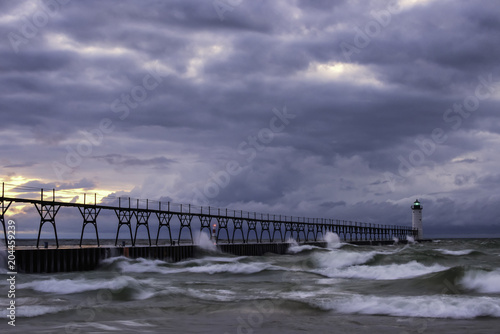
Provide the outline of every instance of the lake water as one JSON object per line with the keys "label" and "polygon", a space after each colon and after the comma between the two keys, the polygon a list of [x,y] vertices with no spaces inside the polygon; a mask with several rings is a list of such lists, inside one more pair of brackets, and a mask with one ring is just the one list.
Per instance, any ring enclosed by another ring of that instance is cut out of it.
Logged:
{"label": "lake water", "polygon": [[[95,271],[51,274],[18,274],[16,278],[16,327],[7,325],[8,283],[4,278],[0,283],[1,333],[266,333],[301,333],[308,332],[327,333],[495,333],[500,327],[500,239],[470,239],[440,240],[419,244],[383,246],[356,246],[340,243],[336,235],[326,236],[329,245],[328,249],[294,245],[288,255],[234,256],[217,252],[207,242],[202,256],[176,263],[145,259],[112,258],[105,260],[101,268]],[[3,268],[3,278],[8,276]]]}

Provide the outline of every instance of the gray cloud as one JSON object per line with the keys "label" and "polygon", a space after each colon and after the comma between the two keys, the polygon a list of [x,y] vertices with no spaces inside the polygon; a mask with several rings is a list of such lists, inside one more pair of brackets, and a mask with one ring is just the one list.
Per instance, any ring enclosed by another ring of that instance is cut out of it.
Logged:
{"label": "gray cloud", "polygon": [[38,181],[30,181],[11,189],[12,192],[31,192],[35,190],[42,189],[68,190],[75,189],[92,189],[97,185],[92,181],[85,178],[73,183],[67,182],[69,183],[54,184],[56,183],[45,183]]}
{"label": "gray cloud", "polygon": [[[334,217],[380,223],[410,223],[409,206],[417,196],[425,205],[424,218],[431,232],[450,225],[496,227],[496,192],[500,122],[498,114],[500,87],[498,4],[494,1],[422,1],[390,14],[390,21],[380,24],[375,17],[390,8],[386,0],[363,3],[344,1],[243,1],[220,17],[210,1],[159,1],[106,1],[71,2],[61,6],[30,36],[23,35],[27,28],[23,16],[32,21],[33,13],[44,10],[40,4],[28,7],[29,1],[0,3],[0,59],[0,111],[0,173],[5,183],[24,176],[26,186],[66,189],[103,189],[109,192],[151,199],[167,198],[187,204],[214,179],[211,175],[225,170],[228,161],[237,161],[243,169],[206,201],[212,205],[296,215]],[[273,108],[285,107],[296,117],[271,139],[254,147],[255,156],[241,152],[240,143],[248,143],[273,122]],[[453,111],[454,105],[472,101],[483,79],[491,77],[492,84],[478,92],[492,94],[463,116]],[[93,143],[88,133],[97,133],[101,120],[109,120],[113,128]],[[368,42],[346,59],[341,43],[355,44],[365,38]],[[155,89],[143,88],[156,65],[162,72]],[[24,38],[16,53],[8,37],[11,32]],[[440,128],[446,139],[439,143],[432,142],[432,133]],[[60,176],[54,170],[55,162],[67,167]],[[375,33],[365,30],[376,24],[380,29]],[[79,153],[78,163],[67,163]],[[117,110],[112,101],[118,100],[122,109]]]}
{"label": "gray cloud", "polygon": [[346,202],[342,201],[334,202],[330,201],[328,202],[324,202],[320,204],[320,207],[331,209],[335,208],[337,206],[345,206],[346,204]]}
{"label": "gray cloud", "polygon": [[16,164],[11,164],[3,166],[5,168],[15,168],[32,167],[36,165],[36,163],[34,162],[26,162],[22,163]]}
{"label": "gray cloud", "polygon": [[160,169],[166,168],[175,161],[164,157],[156,157],[148,159],[141,159],[136,157],[126,156],[119,154],[109,154],[102,156],[96,156],[92,158],[105,161],[110,165],[117,166],[122,168],[138,166],[151,166],[155,168]]}

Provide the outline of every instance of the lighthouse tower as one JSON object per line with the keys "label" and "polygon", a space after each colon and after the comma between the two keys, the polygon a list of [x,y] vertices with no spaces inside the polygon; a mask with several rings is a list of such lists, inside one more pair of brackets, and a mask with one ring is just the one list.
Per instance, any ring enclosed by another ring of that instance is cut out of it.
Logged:
{"label": "lighthouse tower", "polygon": [[418,240],[422,240],[423,238],[422,214],[422,208],[421,203],[420,203],[417,198],[411,207],[412,209],[412,228],[418,230],[417,239]]}

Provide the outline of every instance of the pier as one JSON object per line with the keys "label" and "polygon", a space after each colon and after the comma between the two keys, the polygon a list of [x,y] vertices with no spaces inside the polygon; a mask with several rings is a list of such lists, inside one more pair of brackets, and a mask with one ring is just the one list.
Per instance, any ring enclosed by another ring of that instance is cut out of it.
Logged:
{"label": "pier", "polygon": [[[220,250],[237,255],[261,255],[267,252],[284,254],[289,246],[286,240],[293,239],[300,243],[324,245],[323,238],[327,232],[336,233],[342,241],[364,244],[392,243],[395,239],[404,240],[408,237],[417,237],[417,231],[409,226],[385,225],[335,219],[298,217],[218,208],[166,202],[125,198],[103,198],[97,201],[97,193],[90,197],[83,193],[83,201],[65,201],[61,198],[80,198],[74,194],[59,196],[55,189],[48,190],[40,189],[38,198],[28,198],[22,195],[10,196],[5,191],[5,183],[2,183],[2,190],[0,200],[0,221],[3,227],[5,242],[7,242],[6,215],[12,204],[34,205],[39,216],[38,235],[35,248],[16,248],[18,268],[25,272],[50,272],[80,270],[89,270],[95,268],[101,259],[113,256],[144,257],[170,260],[175,261],[194,256],[196,252],[193,236],[193,228],[202,233],[206,228]],[[81,215],[81,230],[75,226],[75,234],[80,236],[80,243],[71,247],[59,247],[56,218],[61,209],[76,207]],[[116,218],[116,235],[114,247],[101,247],[99,235],[98,216],[104,210],[114,211]],[[40,248],[40,235],[45,225],[51,225],[54,235],[55,249]],[[89,224],[94,228],[96,245],[83,245],[84,230]],[[138,228],[146,229],[148,240],[148,246],[136,246]],[[131,247],[117,246],[121,228],[125,229],[130,240]],[[181,238],[183,230],[190,234],[187,243],[182,243],[185,239]],[[151,224],[156,232],[154,246],[151,237]],[[175,239],[172,235],[172,230],[179,230]]]}

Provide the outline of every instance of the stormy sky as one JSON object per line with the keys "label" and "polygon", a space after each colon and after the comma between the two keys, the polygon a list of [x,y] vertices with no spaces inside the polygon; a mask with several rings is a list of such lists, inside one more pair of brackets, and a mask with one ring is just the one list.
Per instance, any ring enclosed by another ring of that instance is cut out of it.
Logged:
{"label": "stormy sky", "polygon": [[[422,202],[425,236],[500,236],[500,171],[500,118],[497,110],[500,104],[500,9],[497,1],[415,0],[383,1],[264,0],[80,1],[73,0],[13,1],[0,2],[0,178],[22,194],[24,187],[53,189],[77,194],[98,192],[99,196],[125,196],[298,216],[334,218],[374,223],[408,225],[412,222],[410,206],[417,197]],[[81,217],[61,211],[58,228],[69,236],[79,237]],[[11,213],[32,233],[38,226],[37,215],[32,208],[22,208]],[[116,231],[116,218],[109,214],[102,224],[105,231]],[[35,197],[36,191],[24,194]]]}

